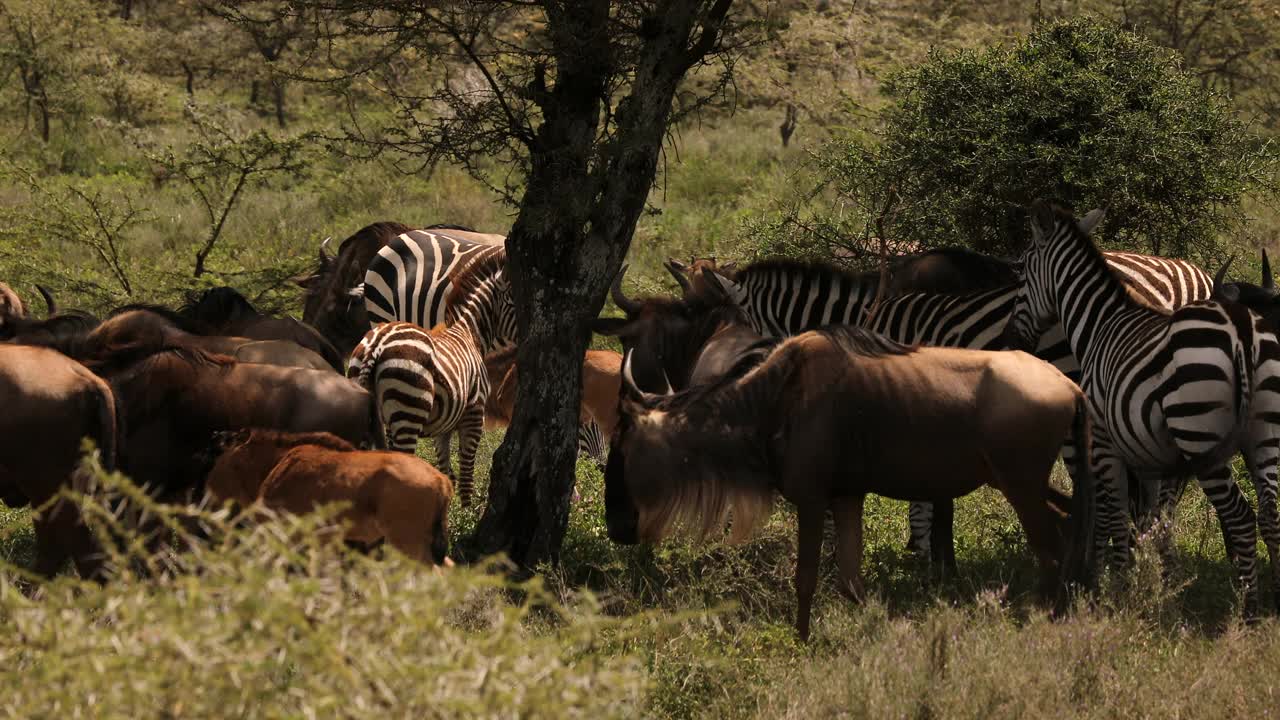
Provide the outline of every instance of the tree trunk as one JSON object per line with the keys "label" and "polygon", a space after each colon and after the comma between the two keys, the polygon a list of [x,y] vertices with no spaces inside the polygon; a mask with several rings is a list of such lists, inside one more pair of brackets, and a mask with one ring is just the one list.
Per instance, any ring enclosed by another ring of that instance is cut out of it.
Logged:
{"label": "tree trunk", "polygon": [[260,83],[257,79],[251,81],[251,89],[249,101],[249,106],[256,108],[259,101],[259,95]]}
{"label": "tree trunk", "polygon": [[185,78],[185,89],[188,96],[194,96],[194,69],[188,62],[182,62],[181,65]]}
{"label": "tree trunk", "polygon": [[279,78],[273,78],[271,82],[272,86],[275,114],[278,125],[282,129],[286,127],[286,120],[284,108],[285,102],[285,87],[284,80]]}

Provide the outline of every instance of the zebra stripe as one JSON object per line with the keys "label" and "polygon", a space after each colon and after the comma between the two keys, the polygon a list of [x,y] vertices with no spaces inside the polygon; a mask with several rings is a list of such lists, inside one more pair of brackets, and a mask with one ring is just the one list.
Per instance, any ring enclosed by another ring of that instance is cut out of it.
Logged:
{"label": "zebra stripe", "polygon": [[[902,343],[990,350],[1005,348],[1005,332],[1020,285],[961,295],[915,293],[884,298],[873,316],[870,312],[879,288],[878,273],[846,274],[831,266],[765,263],[740,270],[736,282],[720,280],[745,311],[754,329],[764,335],[790,336],[831,323],[855,323]],[[1124,252],[1106,252],[1107,265],[1124,282],[1128,290],[1148,305],[1170,309],[1211,296],[1212,279],[1202,268],[1185,261]],[[1080,370],[1061,325],[1055,324],[1042,335],[1035,354],[1078,382]],[[931,503],[913,502],[909,509],[910,533],[908,547],[922,554],[929,551],[933,513]],[[1062,451],[1068,468],[1074,464],[1074,448],[1067,444]],[[813,296],[816,290],[817,296],[805,302],[801,312],[795,312],[796,298]]]}
{"label": "zebra stripe", "polygon": [[1128,484],[1117,470],[1122,463],[1140,475],[1146,497],[1168,502],[1175,496],[1165,478],[1177,479],[1191,468],[1216,511],[1245,595],[1245,613],[1254,613],[1257,605],[1255,515],[1239,487],[1232,479],[1228,461],[1238,452],[1243,452],[1259,497],[1259,525],[1272,559],[1272,583],[1280,590],[1280,572],[1275,561],[1280,550],[1280,517],[1276,505],[1276,463],[1280,452],[1280,345],[1256,315],[1239,305],[1209,301],[1192,303],[1165,315],[1135,300],[1107,269],[1088,234],[1102,214],[1096,210],[1079,223],[1068,213],[1038,203],[1033,209],[1033,240],[1024,257],[1026,275],[1010,321],[1011,337],[1023,346],[1034,343],[1040,331],[1058,318],[1081,365],[1081,386],[1089,399],[1094,419],[1094,464],[1098,466],[1100,542],[1111,541],[1114,561],[1127,562],[1129,533],[1126,515]]}
{"label": "zebra stripe", "polygon": [[452,288],[454,275],[473,261],[502,252],[502,246],[480,244],[439,231],[416,230],[401,234],[382,248],[370,262],[364,277],[363,293],[366,310],[374,323],[401,321],[429,328],[445,321],[447,297]]}

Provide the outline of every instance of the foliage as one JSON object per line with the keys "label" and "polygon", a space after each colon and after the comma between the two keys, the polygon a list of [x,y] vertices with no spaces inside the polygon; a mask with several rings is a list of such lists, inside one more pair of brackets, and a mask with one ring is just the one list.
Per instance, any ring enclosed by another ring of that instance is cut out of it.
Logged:
{"label": "foliage", "polygon": [[883,130],[878,138],[855,135],[827,144],[817,156],[817,169],[824,189],[834,195],[835,237],[854,257],[877,250],[868,241],[881,238],[911,248],[958,245],[995,253],[1016,253],[1025,241],[1025,206],[1038,197],[1051,197],[1081,209],[1107,206],[1106,240],[1113,245],[1159,254],[1217,260],[1219,236],[1238,233],[1243,225],[1242,199],[1252,191],[1274,191],[1277,147],[1250,133],[1220,96],[1206,90],[1180,67],[1176,57],[1140,37],[1103,22],[1083,19],[1044,24],[1018,43],[979,51],[933,52],[925,63],[895,75],[885,87],[893,101],[882,114]]}
{"label": "foliage", "polygon": [[[347,554],[323,529],[332,522],[324,516],[276,519],[240,529],[221,511],[179,511],[156,506],[127,481],[98,474],[99,490],[84,504],[91,526],[109,545],[117,575],[105,586],[63,578],[42,586],[38,598],[28,597],[14,572],[0,570],[0,680],[8,690],[0,701],[4,714],[25,716],[37,708],[104,717],[321,716],[374,717],[635,717],[645,684],[640,666],[628,653],[598,654],[599,637],[621,641],[662,625],[645,616],[615,621],[598,615],[589,596],[555,599],[537,579],[517,585],[481,568],[434,573],[391,551],[385,560]],[[173,528],[184,552],[140,564],[142,539],[119,521],[142,515]],[[183,530],[198,524],[200,537]]]}

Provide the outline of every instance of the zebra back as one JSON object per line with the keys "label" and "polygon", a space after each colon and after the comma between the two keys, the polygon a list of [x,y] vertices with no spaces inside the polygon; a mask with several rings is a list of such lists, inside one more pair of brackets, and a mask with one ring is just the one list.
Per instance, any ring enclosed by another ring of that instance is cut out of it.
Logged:
{"label": "zebra back", "polygon": [[364,303],[371,321],[375,323],[398,321],[408,322],[425,327],[431,327],[445,320],[447,300],[456,273],[476,258],[502,252],[502,247],[473,241],[439,230],[414,230],[400,235],[383,247],[370,262],[364,278]]}

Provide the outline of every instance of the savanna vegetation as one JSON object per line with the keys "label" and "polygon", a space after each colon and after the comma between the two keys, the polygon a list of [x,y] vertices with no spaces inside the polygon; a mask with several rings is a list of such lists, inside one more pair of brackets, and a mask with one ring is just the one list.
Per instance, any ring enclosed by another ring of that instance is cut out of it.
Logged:
{"label": "savanna vegetation", "polygon": [[[1131,575],[1105,578],[1096,603],[1056,622],[1034,601],[1035,567],[1012,511],[985,489],[956,504],[959,578],[938,582],[906,549],[905,504],[873,498],[866,511],[868,604],[856,607],[838,595],[826,561],[811,644],[798,644],[791,626],[794,518],[781,506],[757,537],[741,547],[684,543],[622,549],[606,539],[601,475],[582,462],[558,558],[523,585],[508,581],[495,564],[431,574],[390,553],[379,560],[350,555],[314,539],[314,519],[236,530],[214,512],[158,509],[114,479],[88,504],[99,529],[132,512],[194,515],[211,535],[142,574],[123,533],[111,532],[121,577],[102,588],[67,576],[41,584],[21,573],[34,551],[29,511],[0,508],[0,707],[8,716],[83,715],[753,717],[1223,716],[1266,713],[1277,704],[1280,627],[1274,617],[1242,624],[1216,519],[1194,487],[1178,507],[1176,568],[1144,549]],[[1276,248],[1276,133],[1280,131],[1280,10],[1264,0],[858,1],[732,3],[730,33],[680,84],[653,191],[638,218],[627,256],[629,293],[671,293],[660,260],[694,254],[747,259],[782,253],[871,266],[884,251],[957,244],[997,253],[1018,252],[1025,203],[1041,194],[1110,209],[1104,244],[1194,258],[1210,269],[1235,251],[1237,272],[1248,278],[1260,247]],[[68,306],[97,312],[130,301],[178,303],[190,290],[232,284],[265,310],[300,313],[295,277],[312,266],[322,238],[342,239],[369,222],[455,223],[507,233],[524,194],[519,152],[485,127],[488,80],[455,41],[339,33],[305,21],[288,2],[0,0],[0,278],[32,301],[38,281]],[[448,17],[521,48],[516,65],[488,46],[505,88],[519,80],[537,95],[538,29],[519,13],[485,13],[505,3],[472,3]],[[422,143],[443,127],[471,128],[449,153]],[[450,525],[455,544],[472,536],[479,514],[455,508]],[[501,435],[482,446],[481,487]]]}

